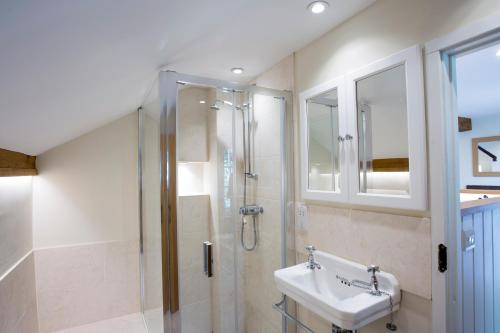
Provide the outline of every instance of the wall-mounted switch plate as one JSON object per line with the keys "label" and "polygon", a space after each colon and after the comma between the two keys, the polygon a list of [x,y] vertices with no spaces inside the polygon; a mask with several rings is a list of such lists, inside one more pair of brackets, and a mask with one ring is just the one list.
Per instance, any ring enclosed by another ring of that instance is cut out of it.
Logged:
{"label": "wall-mounted switch plate", "polygon": [[301,229],[305,229],[307,228],[308,218],[308,207],[303,203],[297,203],[296,210],[296,215],[297,219],[296,220],[299,228]]}

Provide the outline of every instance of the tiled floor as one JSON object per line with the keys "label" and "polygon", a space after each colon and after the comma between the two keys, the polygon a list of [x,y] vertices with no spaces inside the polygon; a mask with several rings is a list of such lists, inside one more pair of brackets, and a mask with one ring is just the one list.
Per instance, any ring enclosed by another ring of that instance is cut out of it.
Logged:
{"label": "tiled floor", "polygon": [[53,333],[146,333],[141,313],[132,314],[107,320],[97,322],[81,326],[58,331]]}

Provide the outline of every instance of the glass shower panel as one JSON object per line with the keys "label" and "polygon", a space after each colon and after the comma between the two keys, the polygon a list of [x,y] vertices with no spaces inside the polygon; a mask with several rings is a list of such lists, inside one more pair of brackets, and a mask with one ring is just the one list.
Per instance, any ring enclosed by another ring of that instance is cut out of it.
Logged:
{"label": "glass shower panel", "polygon": [[236,120],[236,135],[238,194],[238,206],[254,206],[262,208],[262,212],[257,215],[244,215],[240,213],[237,234],[242,237],[237,247],[239,266],[238,278],[241,297],[239,318],[242,332],[261,332],[278,333],[282,332],[282,317],[277,311],[270,311],[272,305],[282,298],[275,286],[274,279],[274,271],[282,267],[283,253],[282,249],[283,241],[282,200],[286,200],[282,195],[282,159],[284,154],[282,136],[283,99],[264,93],[252,93],[250,98],[248,107],[235,114],[239,117],[245,117],[247,121],[245,130],[245,122]]}
{"label": "glass shower panel", "polygon": [[141,301],[144,318],[150,333],[163,333],[163,312],[162,279],[161,220],[161,206],[160,157],[160,108],[158,98],[145,106],[139,111],[139,139],[141,178],[141,261]]}
{"label": "glass shower panel", "polygon": [[[181,327],[183,333],[237,332],[236,325],[236,294],[234,236],[234,155],[233,151],[234,93],[203,86],[179,85],[177,101],[177,140],[178,198],[177,232],[179,263],[179,296]],[[212,261],[208,263],[205,257],[204,246],[211,246]],[[211,277],[204,269],[211,264]]]}

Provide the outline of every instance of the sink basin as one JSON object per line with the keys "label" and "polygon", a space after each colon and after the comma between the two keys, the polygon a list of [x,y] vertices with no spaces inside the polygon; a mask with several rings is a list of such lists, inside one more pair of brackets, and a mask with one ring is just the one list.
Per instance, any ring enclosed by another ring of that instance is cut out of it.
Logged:
{"label": "sink basin", "polygon": [[275,271],[274,276],[277,287],[281,292],[328,321],[344,329],[355,330],[389,314],[391,310],[389,295],[392,296],[393,304],[392,311],[398,311],[401,297],[399,283],[393,275],[385,272],[377,272],[377,276],[380,290],[384,292],[381,296],[371,295],[367,290],[353,286],[349,281],[356,280],[370,282],[371,274],[367,272],[367,267],[321,251],[315,251],[314,256],[316,261],[321,265],[321,269],[308,269],[304,263]]}

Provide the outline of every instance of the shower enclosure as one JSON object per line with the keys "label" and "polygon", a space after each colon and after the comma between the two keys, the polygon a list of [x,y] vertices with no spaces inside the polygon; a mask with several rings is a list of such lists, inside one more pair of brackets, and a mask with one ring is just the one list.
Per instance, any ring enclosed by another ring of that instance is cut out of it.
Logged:
{"label": "shower enclosure", "polygon": [[[291,93],[185,75],[174,72],[161,72],[159,83],[159,96],[157,100],[142,107],[140,111],[140,142],[139,147],[141,183],[141,303],[145,321],[150,333],[177,332],[187,333],[294,332],[278,312],[272,310],[272,305],[283,298],[274,285],[273,270],[293,264],[295,259],[293,215],[292,124]],[[289,302],[289,311],[293,312],[293,305]]]}

